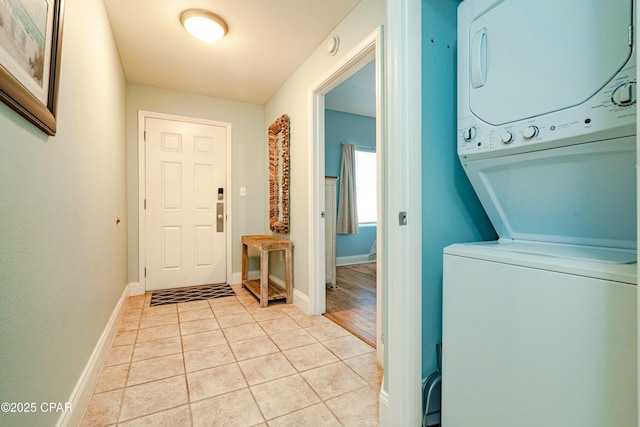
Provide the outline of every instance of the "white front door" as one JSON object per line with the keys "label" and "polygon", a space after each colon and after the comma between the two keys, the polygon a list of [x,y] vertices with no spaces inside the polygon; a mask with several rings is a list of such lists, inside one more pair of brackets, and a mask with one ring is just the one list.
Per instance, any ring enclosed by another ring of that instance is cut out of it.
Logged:
{"label": "white front door", "polygon": [[226,166],[227,126],[206,124],[147,117],[145,121],[146,187],[146,290],[154,290],[226,282]]}

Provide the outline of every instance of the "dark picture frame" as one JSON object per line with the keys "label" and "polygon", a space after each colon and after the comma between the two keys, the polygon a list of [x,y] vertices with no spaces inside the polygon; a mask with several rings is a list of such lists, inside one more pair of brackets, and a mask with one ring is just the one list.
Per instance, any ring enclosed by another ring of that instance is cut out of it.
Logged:
{"label": "dark picture frame", "polygon": [[57,128],[56,114],[62,38],[64,0],[0,0],[0,99],[6,104],[48,135],[55,135]]}

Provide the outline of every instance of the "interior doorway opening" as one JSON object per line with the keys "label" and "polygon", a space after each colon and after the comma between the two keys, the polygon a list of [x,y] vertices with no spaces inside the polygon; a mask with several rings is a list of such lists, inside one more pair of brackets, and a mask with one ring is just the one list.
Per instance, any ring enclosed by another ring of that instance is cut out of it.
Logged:
{"label": "interior doorway opening", "polygon": [[377,321],[376,325],[375,340],[378,361],[382,364],[383,356],[381,315],[382,309],[382,281],[384,266],[384,256],[381,250],[384,246],[384,232],[381,228],[384,223],[382,210],[383,200],[383,166],[382,155],[383,150],[382,109],[382,62],[381,29],[378,29],[348,53],[311,88],[310,97],[312,106],[310,175],[310,237],[311,254],[309,303],[312,314],[324,314],[326,310],[326,288],[325,193],[324,189],[325,175],[325,97],[330,92],[373,61],[375,80],[374,89],[376,125],[375,130],[377,172],[377,236],[375,245],[377,256],[376,281],[375,288],[377,297],[375,307]]}
{"label": "interior doorway opening", "polygon": [[[346,80],[325,95],[325,129],[324,152],[325,189],[326,275],[325,280],[327,284],[325,316],[375,348],[376,344],[377,310],[377,240],[378,218],[377,202],[378,186],[376,123],[376,63],[374,58]],[[341,225],[336,228],[335,224],[351,224],[347,227]]]}

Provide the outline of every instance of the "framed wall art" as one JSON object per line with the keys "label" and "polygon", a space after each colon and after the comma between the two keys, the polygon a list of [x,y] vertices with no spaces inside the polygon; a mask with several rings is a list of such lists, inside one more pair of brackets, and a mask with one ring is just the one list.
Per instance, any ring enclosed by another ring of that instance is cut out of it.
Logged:
{"label": "framed wall art", "polygon": [[0,99],[48,135],[56,135],[56,110],[62,35],[63,13],[63,0],[0,0]]}
{"label": "framed wall art", "polygon": [[269,214],[270,222],[270,230],[277,233],[284,234],[289,233],[289,125],[289,118],[285,113],[269,126],[269,170],[270,210]]}

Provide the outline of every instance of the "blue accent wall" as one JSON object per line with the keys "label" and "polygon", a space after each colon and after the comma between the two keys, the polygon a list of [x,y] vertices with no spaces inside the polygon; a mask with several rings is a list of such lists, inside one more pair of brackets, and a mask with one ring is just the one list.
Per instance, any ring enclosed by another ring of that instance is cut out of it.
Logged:
{"label": "blue accent wall", "polygon": [[497,236],[463,170],[456,153],[457,114],[456,93],[456,66],[457,12],[458,0],[423,0],[422,7],[422,205],[423,212],[422,230],[422,262],[423,266],[422,281],[422,326],[423,378],[437,368],[435,346],[442,340],[442,277],[443,249],[452,243],[488,240],[495,240]]}
{"label": "blue accent wall", "polygon": [[[346,142],[361,146],[372,147],[375,151],[376,143],[376,118],[330,110],[325,110],[325,176],[340,176],[342,143]],[[373,243],[376,238],[376,226],[360,227],[360,234],[346,235],[338,234],[336,240],[336,254],[337,258],[357,255],[368,254]]]}

